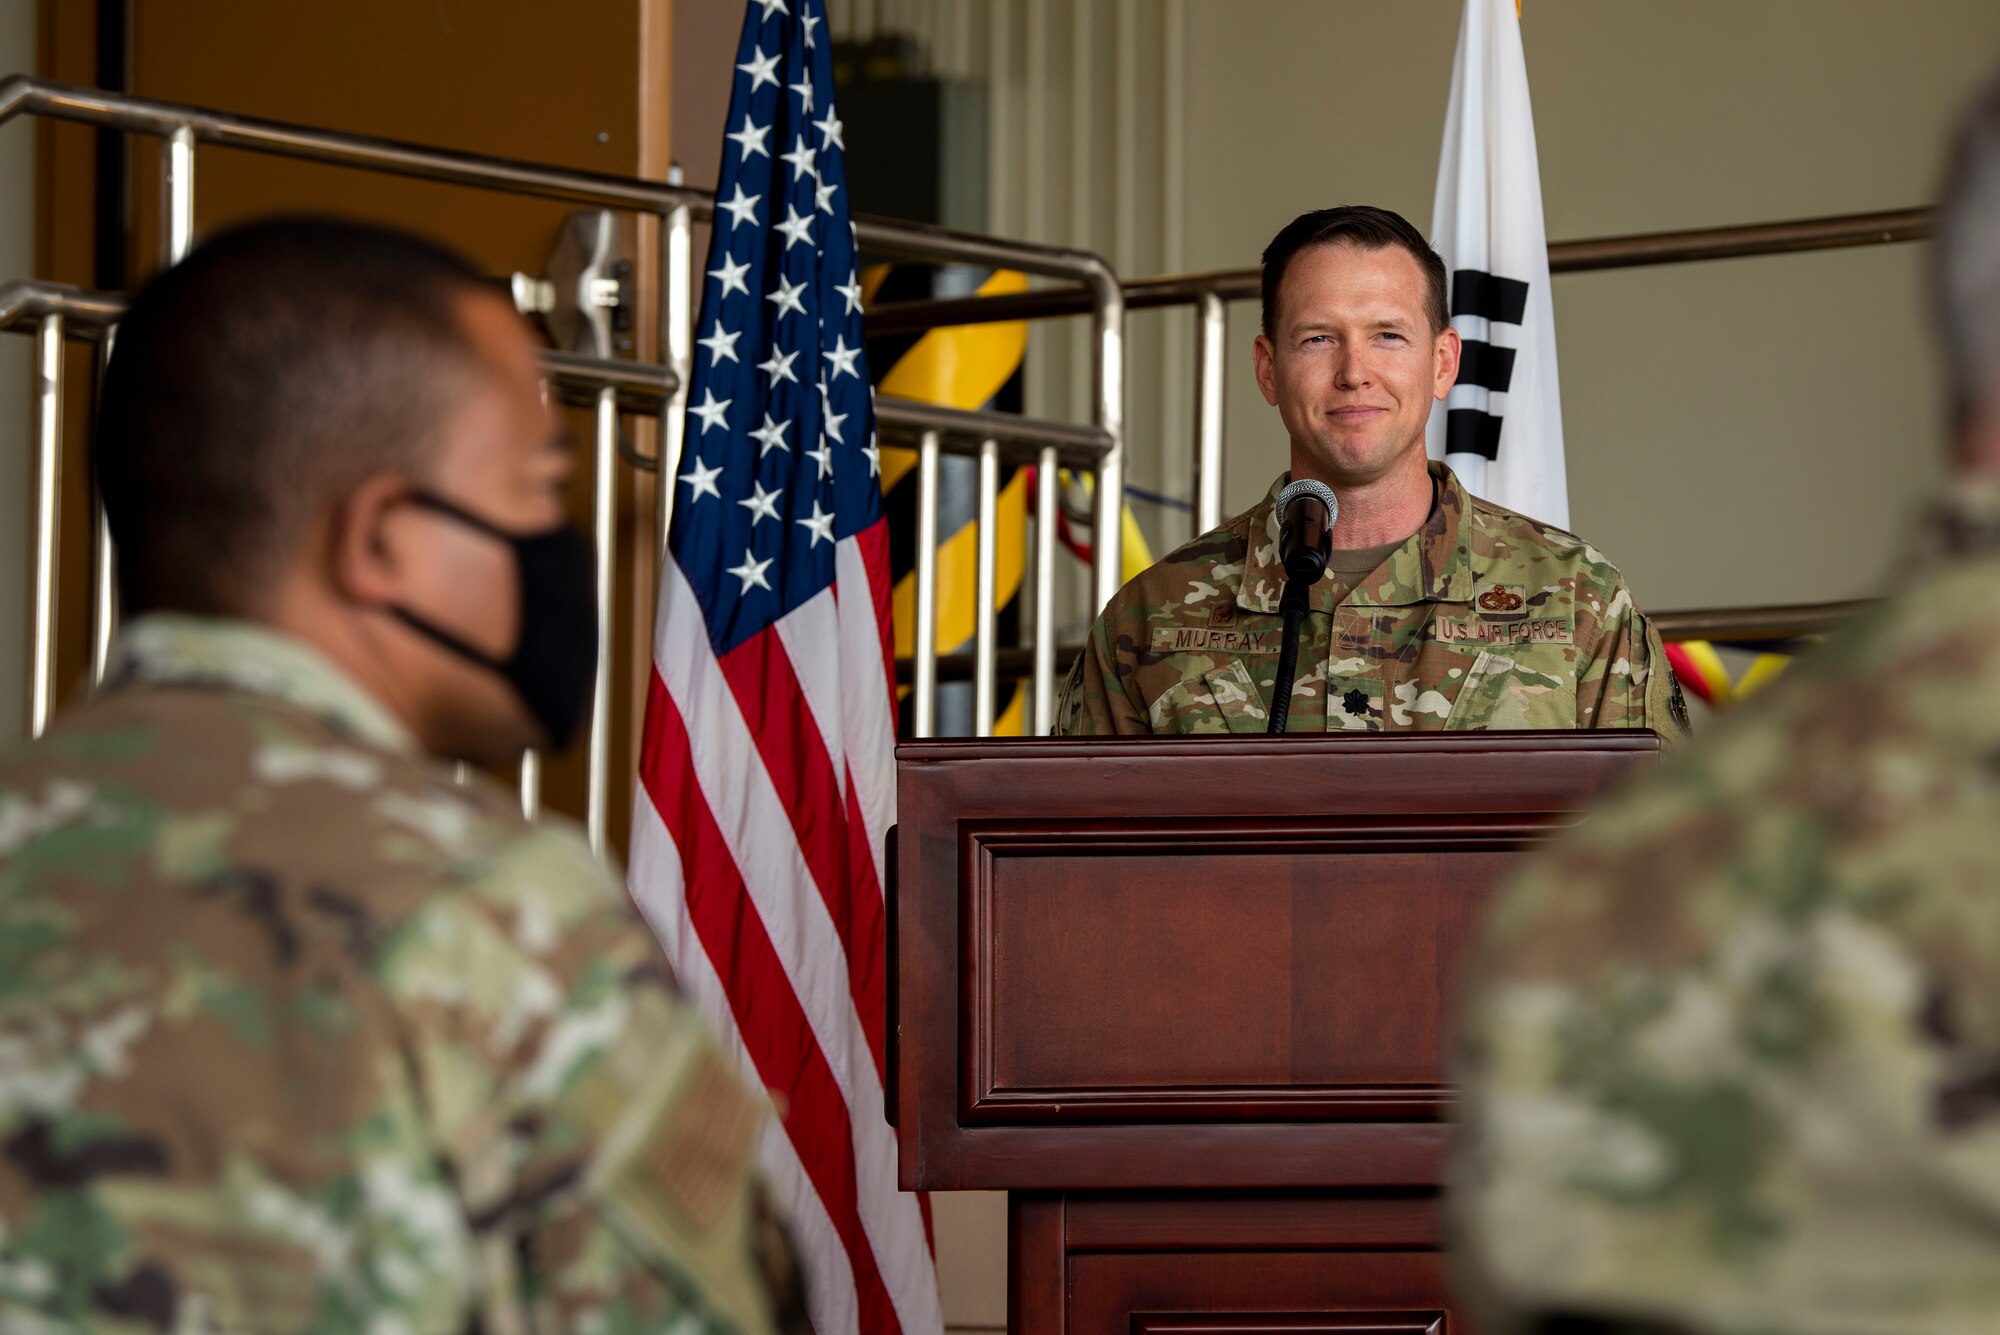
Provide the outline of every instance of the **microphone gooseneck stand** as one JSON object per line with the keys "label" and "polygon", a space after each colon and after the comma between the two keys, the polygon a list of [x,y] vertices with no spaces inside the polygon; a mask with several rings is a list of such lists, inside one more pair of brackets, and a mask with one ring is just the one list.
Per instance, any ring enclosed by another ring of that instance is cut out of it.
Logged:
{"label": "microphone gooseneck stand", "polygon": [[1278,497],[1277,514],[1280,526],[1280,559],[1287,576],[1279,607],[1282,618],[1282,638],[1266,732],[1277,735],[1286,731],[1303,623],[1310,606],[1311,590],[1324,573],[1331,555],[1331,532],[1339,509],[1333,490],[1317,480],[1303,479],[1288,484]]}
{"label": "microphone gooseneck stand", "polygon": [[1287,730],[1289,710],[1296,670],[1296,663],[1304,618],[1308,610],[1311,584],[1317,580],[1302,580],[1295,576],[1288,576],[1281,598],[1282,636],[1266,733],[1282,733]]}

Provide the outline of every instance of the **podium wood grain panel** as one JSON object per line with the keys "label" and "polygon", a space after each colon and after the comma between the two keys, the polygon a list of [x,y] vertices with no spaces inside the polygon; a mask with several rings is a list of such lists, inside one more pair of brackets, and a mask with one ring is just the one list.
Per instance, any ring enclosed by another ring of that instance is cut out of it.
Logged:
{"label": "podium wood grain panel", "polygon": [[1438,1066],[1456,967],[1481,902],[1507,863],[1659,745],[1650,732],[919,742],[899,747],[899,824],[894,848],[892,1102],[900,1130],[901,1182],[912,1189],[1337,1188],[1435,1185],[1448,1097]]}
{"label": "podium wood grain panel", "polygon": [[[1072,1201],[1065,1215],[1065,1249],[1060,1263],[1067,1300],[1062,1326],[1039,1324],[1033,1329],[1167,1335],[1444,1335],[1458,1327],[1439,1249],[1436,1198],[1357,1198],[1299,1195],[1244,1197],[1224,1195],[1149,1201],[1141,1211],[1137,1197]],[[1267,1210],[1284,1229],[1259,1225],[1256,1215]],[[1162,1248],[1162,1224],[1176,1243]]]}
{"label": "podium wood grain panel", "polygon": [[1432,1117],[1442,1102],[1437,1056],[1449,985],[1475,909],[1506,855],[1539,832],[1539,822],[1470,826],[1413,824],[1392,838],[1380,827],[1302,831],[1254,824],[1225,832],[1173,824],[1117,832],[1074,831],[1063,841],[969,831],[974,863],[966,917],[978,952],[963,1002],[972,1067],[960,1123],[969,1126],[1031,1121],[1129,1120],[1140,1115],[1196,1120],[1262,1115],[1330,1117]]}

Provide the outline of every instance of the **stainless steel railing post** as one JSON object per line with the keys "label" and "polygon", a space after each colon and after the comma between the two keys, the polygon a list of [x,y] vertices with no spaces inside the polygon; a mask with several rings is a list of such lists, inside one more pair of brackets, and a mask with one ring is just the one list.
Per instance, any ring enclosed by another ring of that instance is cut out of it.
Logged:
{"label": "stainless steel railing post", "polygon": [[104,679],[117,623],[115,572],[115,551],[102,501],[93,494],[92,507],[93,583],[91,602],[90,682],[94,687]]}
{"label": "stainless steel railing post", "polygon": [[178,263],[192,247],[194,227],[195,148],[196,136],[193,126],[182,124],[173,129],[163,142],[164,207],[163,226],[164,257],[168,265]]}
{"label": "stainless steel railing post", "polygon": [[65,346],[63,316],[52,314],[41,317],[36,334],[35,371],[36,377],[35,422],[36,452],[32,671],[29,722],[29,737],[41,737],[53,711],[56,677],[56,604],[59,550],[57,530],[62,460],[62,377]]}
{"label": "stainless steel railing post", "polygon": [[1194,532],[1199,535],[1222,523],[1222,477],[1227,309],[1221,294],[1211,290],[1201,292],[1197,302],[1195,336],[1196,373],[1194,391],[1195,436],[1194,487]]}
{"label": "stainless steel railing post", "polygon": [[983,440],[978,455],[976,530],[975,626],[974,736],[991,737],[997,698],[996,661],[997,648],[996,623],[997,506],[999,470],[999,446],[996,439]]}
{"label": "stainless steel railing post", "polygon": [[[115,552],[102,499],[93,479],[92,491],[93,587],[91,605],[91,640],[90,681],[94,687],[103,680],[117,621],[115,570]],[[115,343],[116,325],[106,328],[99,356],[99,396]]]}
{"label": "stainless steel railing post", "polygon": [[[678,383],[662,407],[659,419],[659,470],[657,474],[657,538],[664,558],[678,485],[678,463],[684,443],[686,397],[692,374],[692,220],[689,208],[683,205],[666,210],[662,220],[660,348]],[[670,179],[679,185],[678,167]]]}
{"label": "stainless steel railing post", "polygon": [[1044,446],[1038,462],[1034,562],[1034,583],[1032,707],[1033,735],[1047,735],[1054,726],[1055,684],[1055,640],[1054,577],[1057,519],[1058,458],[1056,446]]}
{"label": "stainless steel railing post", "polygon": [[521,808],[524,818],[531,821],[538,818],[541,802],[541,758],[537,752],[530,750],[523,753],[519,766],[519,781]]}
{"label": "stainless steel railing post", "polygon": [[916,549],[914,589],[914,680],[910,686],[914,713],[912,732],[916,738],[935,736],[937,683],[936,608],[937,557],[936,552],[940,446],[939,432],[932,430],[923,432],[919,445]]}
{"label": "stainless steel railing post", "polygon": [[613,677],[612,636],[616,552],[615,513],[619,426],[617,391],[608,388],[600,391],[597,398],[593,485],[592,533],[595,546],[596,595],[599,609],[597,624],[597,659],[588,735],[585,828],[592,851],[601,855],[604,849],[608,800],[611,690]]}
{"label": "stainless steel railing post", "polygon": [[[194,231],[196,134],[191,126],[179,125],[162,141],[161,249],[165,266],[178,263],[192,248]],[[115,571],[116,553],[94,476],[91,481],[93,576],[91,604],[90,679],[93,685],[102,681],[118,623]],[[100,374],[108,367],[115,344],[116,325],[107,328],[100,355]]]}
{"label": "stainless steel railing post", "polygon": [[1117,278],[1107,267],[1099,266],[1089,277],[1094,297],[1092,363],[1097,423],[1110,436],[1111,445],[1098,464],[1096,492],[1094,593],[1093,615],[1108,603],[1122,584],[1123,461],[1122,457],[1124,300]]}

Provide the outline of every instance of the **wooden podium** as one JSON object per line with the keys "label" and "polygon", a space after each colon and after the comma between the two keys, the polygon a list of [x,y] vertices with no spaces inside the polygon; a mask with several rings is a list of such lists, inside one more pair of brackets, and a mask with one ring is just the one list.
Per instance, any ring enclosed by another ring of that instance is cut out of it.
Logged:
{"label": "wooden podium", "polygon": [[1218,1335],[1222,1332],[1446,1333],[1453,1323],[1440,1260],[1437,1204],[1450,1093],[1438,1077],[1453,980],[1481,901],[1509,862],[1659,746],[1650,731],[915,743],[901,746],[890,912],[890,1111],[900,1128],[902,1186],[917,1190],[1002,1189],[1010,1192],[1009,1325],[1017,1335]]}

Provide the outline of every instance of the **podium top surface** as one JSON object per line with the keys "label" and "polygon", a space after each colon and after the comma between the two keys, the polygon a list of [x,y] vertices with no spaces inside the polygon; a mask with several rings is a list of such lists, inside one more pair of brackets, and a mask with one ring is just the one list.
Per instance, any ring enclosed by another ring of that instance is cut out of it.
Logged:
{"label": "podium top surface", "polygon": [[895,750],[898,761],[920,762],[1017,758],[1052,759],[1163,759],[1188,756],[1268,759],[1328,755],[1374,755],[1404,752],[1427,754],[1514,754],[1528,752],[1588,752],[1651,753],[1660,750],[1660,736],[1650,729],[1604,729],[1598,730],[1431,731],[1278,734],[1269,736],[1233,734],[1093,737],[961,738],[899,741]]}
{"label": "podium top surface", "polygon": [[971,819],[1069,811],[1103,817],[1173,812],[1210,816],[1571,809],[1579,796],[1599,793],[1629,766],[1659,754],[1660,738],[1650,730],[1595,730],[1134,738],[935,740],[899,744],[899,820],[933,819],[944,810]]}

